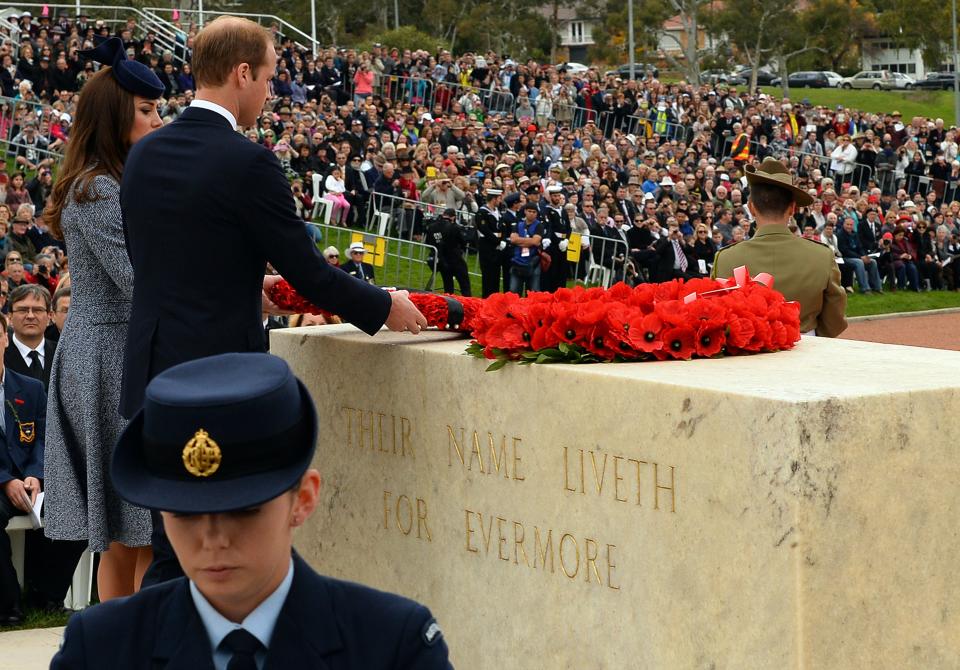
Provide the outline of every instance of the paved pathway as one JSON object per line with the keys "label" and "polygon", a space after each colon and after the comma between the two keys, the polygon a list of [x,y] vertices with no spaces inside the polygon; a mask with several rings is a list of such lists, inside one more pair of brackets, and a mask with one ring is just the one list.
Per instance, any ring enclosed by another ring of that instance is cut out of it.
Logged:
{"label": "paved pathway", "polygon": [[960,312],[870,319],[850,323],[847,329],[840,338],[874,342],[954,350],[960,350]]}
{"label": "paved pathway", "polygon": [[0,633],[0,670],[45,670],[49,667],[50,661],[58,649],[63,631],[63,627],[15,631]]}

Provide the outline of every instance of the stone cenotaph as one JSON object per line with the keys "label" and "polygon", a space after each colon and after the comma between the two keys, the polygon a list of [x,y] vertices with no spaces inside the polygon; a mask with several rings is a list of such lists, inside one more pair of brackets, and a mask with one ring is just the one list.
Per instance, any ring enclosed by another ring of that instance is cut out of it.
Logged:
{"label": "stone cenotaph", "polygon": [[322,573],[409,596],[429,606],[441,624],[456,667],[474,670],[516,668],[758,669],[960,668],[960,420],[960,353],[806,337],[790,352],[703,360],[622,364],[509,366],[487,374],[485,362],[463,355],[467,339],[445,333],[364,335],[347,325],[271,332],[273,352],[285,358],[313,392],[322,428],[315,462],[324,479],[320,509],[297,537],[297,549]]}

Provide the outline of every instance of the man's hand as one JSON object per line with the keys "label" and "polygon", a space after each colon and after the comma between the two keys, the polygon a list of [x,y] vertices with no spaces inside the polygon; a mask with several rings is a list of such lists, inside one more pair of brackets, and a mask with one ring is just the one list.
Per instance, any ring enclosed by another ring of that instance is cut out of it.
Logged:
{"label": "man's hand", "polygon": [[26,477],[24,480],[24,488],[29,494],[31,507],[36,503],[37,495],[41,492],[42,488],[40,480],[35,477]]}
{"label": "man's hand", "polygon": [[428,325],[425,317],[409,299],[409,292],[405,290],[390,292],[392,304],[386,323],[389,329],[396,332],[409,332],[413,335],[417,334]]}
{"label": "man's hand", "polygon": [[26,490],[24,481],[17,479],[12,479],[3,484],[3,490],[7,497],[14,506],[24,512],[28,514],[32,506],[29,492]]}
{"label": "man's hand", "polygon": [[262,312],[268,314],[279,316],[285,316],[294,314],[294,312],[280,309],[269,299],[268,291],[283,279],[281,275],[265,275],[262,287]]}

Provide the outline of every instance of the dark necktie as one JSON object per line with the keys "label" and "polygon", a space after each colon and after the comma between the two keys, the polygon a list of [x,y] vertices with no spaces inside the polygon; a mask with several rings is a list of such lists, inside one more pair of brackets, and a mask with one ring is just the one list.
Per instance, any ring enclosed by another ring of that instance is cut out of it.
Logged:
{"label": "dark necktie", "polygon": [[221,648],[232,653],[226,670],[258,670],[255,661],[255,654],[264,649],[262,643],[252,634],[241,628],[234,631],[227,635],[221,643]]}
{"label": "dark necktie", "polygon": [[28,355],[30,359],[29,372],[32,377],[38,380],[42,380],[43,376],[43,366],[40,361],[40,354],[35,350],[31,350]]}

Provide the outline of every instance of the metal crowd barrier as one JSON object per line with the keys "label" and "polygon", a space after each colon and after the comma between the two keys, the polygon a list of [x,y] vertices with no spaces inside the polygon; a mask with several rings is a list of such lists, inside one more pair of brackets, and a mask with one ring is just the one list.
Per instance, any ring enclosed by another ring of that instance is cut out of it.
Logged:
{"label": "metal crowd barrier", "polygon": [[[802,163],[807,159],[814,161],[824,177],[828,177],[837,180],[838,176],[831,168],[832,158],[828,155],[824,155],[801,151],[797,147],[789,146],[779,152],[783,156],[777,156],[777,152],[771,151],[771,155],[782,158],[791,158],[796,157]],[[870,179],[874,179],[875,169],[867,164],[855,162],[853,172],[842,175],[843,183],[852,182],[862,190]],[[751,157],[756,157],[762,152],[770,149],[769,145],[765,146],[758,141],[751,139],[749,143]],[[726,137],[723,142],[721,154],[722,158],[730,157],[736,137]]]}
{"label": "metal crowd barrier", "polygon": [[306,225],[314,230],[313,238],[320,247],[335,246],[340,252],[341,265],[348,260],[347,250],[350,244],[358,241],[362,242],[367,250],[363,261],[374,266],[375,282],[379,286],[429,290],[434,290],[435,279],[437,275],[437,250],[435,246],[426,243],[363,231],[358,231],[327,224],[310,222]]}
{"label": "metal crowd barrier", "polygon": [[600,286],[607,288],[620,281],[624,280],[634,270],[629,255],[628,245],[622,240],[599,235],[589,235],[589,249],[581,248],[580,259],[575,263],[571,262],[572,269],[571,276],[580,282],[590,286]]}
{"label": "metal crowd barrier", "polygon": [[[15,158],[22,153],[27,160],[34,165],[39,165],[40,161],[49,160],[52,171],[55,176],[63,160],[63,154],[45,149],[41,149],[26,145],[9,142],[2,142],[5,146],[5,156],[8,161],[12,162],[11,167],[12,170],[18,170]],[[31,170],[25,170],[25,172],[34,172]]]}
{"label": "metal crowd barrier", "polygon": [[52,134],[52,127],[55,122],[52,116],[54,109],[51,105],[37,101],[30,101],[0,96],[0,141],[12,141],[21,130],[25,121],[34,121],[37,125],[37,134],[47,140],[48,145],[55,140]]}

